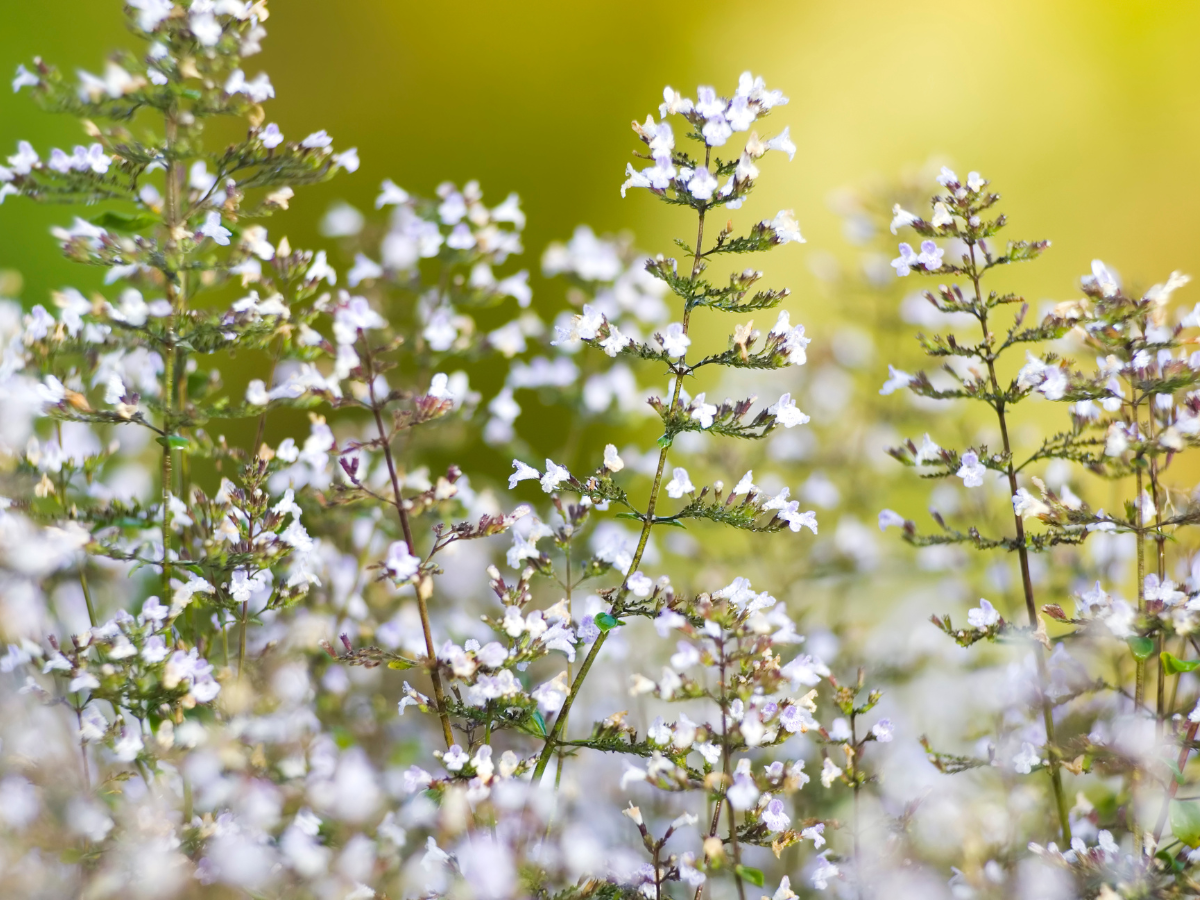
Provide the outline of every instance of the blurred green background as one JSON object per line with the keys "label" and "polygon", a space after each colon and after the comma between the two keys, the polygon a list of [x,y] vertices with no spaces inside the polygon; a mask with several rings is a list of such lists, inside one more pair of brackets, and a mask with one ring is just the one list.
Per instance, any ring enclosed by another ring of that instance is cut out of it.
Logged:
{"label": "blurred green background", "polygon": [[[739,72],[749,67],[792,97],[770,125],[790,124],[799,152],[794,163],[770,163],[761,192],[740,216],[794,206],[810,244],[806,251],[772,258],[772,275],[798,289],[797,309],[804,303],[812,248],[841,248],[840,222],[827,208],[831,189],[937,156],[993,179],[1021,236],[1053,238],[1055,250],[1027,276],[1043,298],[1071,296],[1076,278],[1097,255],[1137,282],[1157,281],[1173,268],[1196,272],[1200,184],[1195,159],[1200,127],[1199,3],[1068,0],[969,4],[773,0],[745,6],[700,1],[683,7],[629,1],[414,4],[389,0],[275,0],[264,50],[247,71],[268,70],[279,95],[268,111],[287,134],[327,128],[341,146],[358,145],[364,165],[357,174],[301,194],[285,221],[294,244],[313,243],[318,219],[336,195],[367,208],[382,177],[426,193],[441,180],[479,178],[494,203],[516,189],[529,212],[527,244],[531,269],[545,244],[587,220],[599,230],[634,229],[642,247],[664,249],[676,229],[665,208],[640,194],[622,202],[618,189],[634,142],[627,123],[655,110],[664,83],[692,93],[697,82],[731,91]],[[0,72],[40,53],[65,69],[99,70],[108,49],[131,44],[113,0],[43,0],[6,4],[0,38]],[[80,276],[61,260],[45,229],[68,213],[10,201],[0,209],[0,265],[23,270],[28,304]],[[41,149],[78,140],[77,123],[40,114],[27,97],[0,90],[0,150],[28,137]]]}

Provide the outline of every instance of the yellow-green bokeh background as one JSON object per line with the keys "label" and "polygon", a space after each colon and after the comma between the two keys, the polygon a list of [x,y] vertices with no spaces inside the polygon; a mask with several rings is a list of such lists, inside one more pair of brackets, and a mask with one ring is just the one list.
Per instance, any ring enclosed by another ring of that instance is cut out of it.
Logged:
{"label": "yellow-green bokeh background", "polygon": [[[887,176],[934,156],[983,172],[1004,195],[1014,237],[1051,238],[1055,245],[1043,262],[1022,271],[1021,288],[1031,301],[1069,297],[1092,257],[1102,257],[1134,283],[1149,284],[1176,268],[1198,273],[1200,177],[1196,161],[1200,122],[1200,4],[1188,2],[1022,2],[974,4],[765,2],[748,6],[699,2],[682,7],[629,2],[413,3],[384,0],[274,0],[264,53],[249,61],[248,74],[267,69],[278,91],[268,113],[291,136],[326,127],[342,147],[358,145],[364,163],[358,173],[301,193],[286,216],[269,223],[276,238],[286,232],[297,246],[312,246],[320,214],[339,196],[367,209],[384,176],[426,194],[441,180],[479,178],[493,202],[516,189],[529,215],[526,264],[535,270],[542,247],[586,221],[600,230],[633,229],[642,248],[665,251],[685,223],[640,191],[623,201],[617,191],[635,142],[627,123],[655,110],[664,83],[692,92],[698,82],[728,90],[748,67],[792,97],[766,131],[789,124],[799,149],[795,162],[768,161],[761,186],[738,217],[746,220],[794,207],[810,245],[770,259],[771,282],[794,287],[793,309],[819,341],[830,311],[807,266],[819,251],[844,251],[840,219],[828,209],[831,191],[874,174]],[[101,69],[106,51],[129,43],[115,0],[43,0],[6,6],[0,37],[0,72],[41,53],[64,69]],[[27,304],[44,300],[48,290],[97,276],[63,262],[45,229],[72,213],[11,200],[0,209],[0,267],[22,270]],[[27,97],[0,90],[0,150],[28,137],[42,150],[79,140],[78,122],[41,114]],[[539,308],[548,313],[561,306],[561,290],[535,278]]]}

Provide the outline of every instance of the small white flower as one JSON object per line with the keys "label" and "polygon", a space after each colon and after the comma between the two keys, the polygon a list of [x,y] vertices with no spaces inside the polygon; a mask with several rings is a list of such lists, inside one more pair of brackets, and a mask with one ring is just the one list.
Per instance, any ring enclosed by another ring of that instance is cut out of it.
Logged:
{"label": "small white flower", "polygon": [[565,466],[561,466],[548,459],[546,461],[546,472],[541,477],[540,481],[543,491],[547,493],[552,493],[562,482],[571,480],[572,475]]}
{"label": "small white flower", "polygon": [[961,458],[961,465],[956,475],[962,479],[965,487],[971,488],[982,486],[986,468],[981,464],[975,451],[967,451]]}
{"label": "small white flower", "polygon": [[509,477],[509,489],[513,490],[520,481],[534,479],[540,479],[541,475],[537,470],[521,461],[514,458],[512,465],[515,471]]}
{"label": "small white flower", "polygon": [[611,472],[615,473],[621,471],[624,467],[624,462],[618,454],[617,449],[614,444],[607,444],[604,449],[603,462],[604,468]]}
{"label": "small white flower", "polygon": [[826,788],[830,788],[833,782],[842,776],[843,770],[837,766],[827,757],[824,760],[821,776],[822,785]]}
{"label": "small white flower", "polygon": [[790,393],[784,393],[776,403],[769,407],[767,411],[775,416],[777,423],[787,428],[805,424],[810,421],[810,417],[797,408],[795,402],[792,398]]}
{"label": "small white flower", "polygon": [[210,238],[218,245],[225,246],[230,244],[231,231],[221,225],[221,217],[219,212],[211,209],[206,215],[205,221],[198,230],[198,234]]}
{"label": "small white flower", "polygon": [[1023,742],[1019,753],[1015,755],[1012,760],[1013,770],[1020,774],[1029,774],[1035,766],[1041,765],[1042,761],[1034,745],[1029,742]]}
{"label": "small white flower", "polygon": [[393,579],[399,582],[407,581],[417,574],[420,564],[420,559],[410,553],[406,541],[396,541],[390,545],[385,564],[386,569]]}
{"label": "small white flower", "polygon": [[676,466],[673,470],[673,476],[666,486],[668,496],[673,499],[678,499],[684,496],[684,494],[694,492],[695,488],[691,482],[686,468]]}
{"label": "small white flower", "polygon": [[968,624],[975,629],[983,631],[998,623],[1000,619],[1000,614],[988,600],[981,598],[979,607],[968,610]]}
{"label": "small white flower", "polygon": [[681,323],[673,322],[659,333],[659,342],[668,356],[684,356],[691,342]]}
{"label": "small white flower", "polygon": [[913,376],[896,368],[889,364],[888,368],[889,376],[888,380],[884,383],[879,392],[882,395],[889,395],[900,389],[907,387],[912,382]]}

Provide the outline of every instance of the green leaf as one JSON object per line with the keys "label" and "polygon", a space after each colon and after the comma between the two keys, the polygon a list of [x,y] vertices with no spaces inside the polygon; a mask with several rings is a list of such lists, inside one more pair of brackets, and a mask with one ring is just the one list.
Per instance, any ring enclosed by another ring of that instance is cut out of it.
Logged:
{"label": "green leaf", "polygon": [[143,213],[128,213],[117,211],[106,211],[91,219],[92,224],[110,231],[133,233],[142,231],[160,223],[159,218]]}
{"label": "green leaf", "polygon": [[1174,836],[1192,848],[1200,847],[1200,804],[1193,801],[1176,801],[1171,802],[1170,815],[1170,824]]}
{"label": "green leaf", "polygon": [[537,728],[539,735],[543,737],[547,737],[547,728],[545,720],[540,710],[534,710],[531,718]]}
{"label": "green leaf", "polygon": [[758,887],[763,887],[764,883],[764,876],[761,870],[738,864],[735,868],[736,874],[743,879]]}
{"label": "green leaf", "polygon": [[1160,655],[1160,659],[1166,673],[1170,675],[1176,675],[1181,673],[1194,671],[1200,664],[1200,659],[1194,660],[1180,660],[1169,652],[1164,651]]}
{"label": "green leaf", "polygon": [[189,438],[179,435],[168,435],[166,436],[161,436],[156,439],[157,443],[165,447],[168,447],[173,450],[186,450],[190,445]]}
{"label": "green leaf", "polygon": [[673,441],[672,437],[668,435],[662,435],[655,443],[661,448],[667,448],[671,446]]}
{"label": "green leaf", "polygon": [[391,659],[387,664],[388,669],[401,670],[406,670],[414,667],[414,663],[407,660],[399,659]]}
{"label": "green leaf", "polygon": [[1161,761],[1170,769],[1177,784],[1181,785],[1185,783],[1185,778],[1176,761],[1171,759],[1165,759]]}
{"label": "green leaf", "polygon": [[639,521],[642,521],[642,516],[639,514],[631,512],[621,512],[615,514],[615,518],[628,519]]}
{"label": "green leaf", "polygon": [[621,624],[619,620],[608,612],[603,612],[598,614],[593,618],[596,625],[602,632],[606,632]]}
{"label": "green leaf", "polygon": [[1154,642],[1151,638],[1139,636],[1133,636],[1126,639],[1134,658],[1140,661],[1144,661],[1150,657],[1154,650]]}

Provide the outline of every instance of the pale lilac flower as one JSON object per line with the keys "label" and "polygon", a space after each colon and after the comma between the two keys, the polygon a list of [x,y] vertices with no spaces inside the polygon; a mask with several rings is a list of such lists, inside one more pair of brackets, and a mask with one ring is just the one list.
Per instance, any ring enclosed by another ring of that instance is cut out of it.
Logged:
{"label": "pale lilac flower", "polygon": [[880,531],[886,531],[887,528],[892,526],[903,528],[906,520],[901,515],[890,509],[883,509],[878,516],[878,523]]}
{"label": "pale lilac flower", "polygon": [[685,355],[691,342],[690,337],[684,332],[682,323],[672,322],[659,333],[659,342],[668,356],[681,357]]}
{"label": "pale lilac flower", "polygon": [[921,243],[921,252],[916,260],[928,271],[933,271],[939,269],[942,265],[942,258],[944,254],[944,250],[938,247],[934,241],[930,240],[926,240]]}
{"label": "pale lilac flower", "polygon": [[824,823],[819,823],[801,831],[801,838],[813,841],[814,849],[820,849],[826,842],[823,834],[825,827]]}
{"label": "pale lilac flower", "polygon": [[301,142],[300,147],[307,149],[321,149],[328,148],[332,143],[332,139],[324,129],[306,136]]}
{"label": "pale lilac flower", "polygon": [[894,728],[889,718],[882,718],[871,729],[871,733],[877,741],[882,743],[891,742],[894,736]]}
{"label": "pale lilac flower", "polygon": [[704,201],[711,199],[719,185],[716,179],[706,167],[702,166],[697,168],[687,182],[688,192],[696,199]]}
{"label": "pale lilac flower", "polygon": [[[20,92],[21,88],[27,86],[36,87],[40,82],[39,76],[29,71],[24,64],[19,64],[16,71],[16,75],[12,82],[12,88],[14,93]],[[165,2],[165,0],[159,0],[159,2]]]}
{"label": "pale lilac flower", "polygon": [[961,465],[956,475],[962,479],[965,487],[972,488],[982,486],[986,468],[981,464],[976,451],[968,451],[961,456]]}
{"label": "pale lilac flower", "polygon": [[812,884],[818,890],[825,890],[828,886],[829,881],[837,877],[840,871],[838,867],[826,858],[828,851],[824,851],[817,858],[817,867],[811,877]]}
{"label": "pale lilac flower", "polygon": [[225,246],[230,244],[231,231],[221,225],[221,214],[215,210],[210,210],[206,215],[205,221],[198,230],[197,234],[210,238],[218,245]]}
{"label": "pale lilac flower", "polygon": [[772,798],[760,816],[762,822],[773,832],[781,832],[787,830],[791,820],[784,810],[783,801],[777,798]]}
{"label": "pale lilac flower", "polygon": [[1036,517],[1049,514],[1050,510],[1047,504],[1036,498],[1025,488],[1019,488],[1017,493],[1013,495],[1012,501],[1015,514],[1024,518]]}
{"label": "pale lilac flower", "polygon": [[900,255],[890,263],[896,270],[897,276],[902,277],[909,275],[911,270],[919,265],[919,256],[913,250],[910,244],[906,242],[901,242],[898,246]]}
{"label": "pale lilac flower", "polygon": [[626,587],[637,596],[643,598],[648,597],[653,590],[654,586],[654,582],[642,572],[638,571],[631,575],[626,580]]}
{"label": "pale lilac flower", "polygon": [[280,145],[283,141],[284,137],[276,123],[268,123],[258,136],[260,141],[266,149],[273,149]]}

